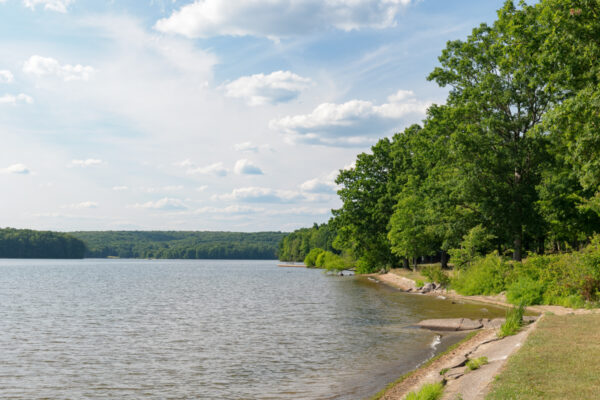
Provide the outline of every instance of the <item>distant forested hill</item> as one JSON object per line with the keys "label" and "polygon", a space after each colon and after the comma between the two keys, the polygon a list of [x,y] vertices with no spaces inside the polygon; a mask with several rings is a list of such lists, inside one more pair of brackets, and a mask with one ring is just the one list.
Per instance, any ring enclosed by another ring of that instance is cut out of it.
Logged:
{"label": "distant forested hill", "polygon": [[115,257],[128,258],[213,259],[276,259],[279,243],[287,233],[275,232],[241,233],[233,232],[165,231],[87,231],[69,233],[86,243],[87,249],[84,257],[95,258]]}
{"label": "distant forested hill", "polygon": [[63,233],[44,231],[38,231],[22,229],[5,228],[0,230],[0,258],[52,258],[56,259],[63,258],[83,258],[85,251],[85,244],[80,240],[70,235]]}

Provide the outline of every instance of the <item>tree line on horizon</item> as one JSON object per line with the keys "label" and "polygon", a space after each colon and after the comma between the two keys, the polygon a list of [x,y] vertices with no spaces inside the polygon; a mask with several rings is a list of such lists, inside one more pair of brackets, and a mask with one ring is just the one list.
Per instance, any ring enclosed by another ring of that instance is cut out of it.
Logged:
{"label": "tree line on horizon", "polygon": [[278,245],[287,233],[277,232],[262,232],[252,233],[230,232],[187,231],[83,231],[67,233],[24,229],[5,228],[0,230],[0,258],[41,258],[64,259],[91,258],[146,258],[169,259],[277,259]]}
{"label": "tree line on horizon", "polygon": [[464,40],[449,41],[439,58],[440,65],[428,75],[427,79],[450,91],[444,105],[431,105],[422,124],[415,124],[389,138],[380,139],[368,152],[358,154],[354,168],[341,170],[336,181],[342,203],[328,223],[295,231],[283,240],[279,252],[281,260],[302,260],[315,248],[353,263],[359,272],[369,272],[416,262],[421,256],[438,257],[445,268],[449,259],[460,260],[473,244],[482,255],[493,251],[519,261],[528,254],[558,253],[583,248],[600,229],[600,62],[600,3],[596,0],[542,0],[534,5],[506,1],[493,25],[481,24]]}
{"label": "tree line on horizon", "polygon": [[40,258],[63,259],[74,259],[83,258],[86,248],[85,244],[80,240],[70,235],[64,233],[45,231],[39,231],[24,229],[5,228],[0,230],[0,258]]}
{"label": "tree line on horizon", "polygon": [[277,259],[278,246],[285,234],[280,232],[260,232],[252,233],[230,232],[190,231],[80,231],[69,233],[84,242],[87,247],[85,258],[105,258],[109,257],[128,258],[185,259]]}

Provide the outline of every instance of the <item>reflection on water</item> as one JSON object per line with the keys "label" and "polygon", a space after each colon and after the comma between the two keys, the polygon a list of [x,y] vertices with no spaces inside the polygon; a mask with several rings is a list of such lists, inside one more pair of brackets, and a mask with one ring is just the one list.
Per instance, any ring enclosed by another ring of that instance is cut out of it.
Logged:
{"label": "reflection on water", "polygon": [[[445,317],[493,317],[503,315],[504,311],[494,307],[471,304],[458,304],[428,296],[409,295],[359,277],[326,276],[319,271],[294,268],[278,268],[275,261],[215,261],[79,260],[75,261],[27,260],[0,260],[0,304],[2,316],[0,334],[0,397],[31,398],[122,398],[279,399],[354,399],[367,396],[432,355],[436,334],[409,326],[422,319]],[[438,350],[458,338],[452,338],[437,346]]]}

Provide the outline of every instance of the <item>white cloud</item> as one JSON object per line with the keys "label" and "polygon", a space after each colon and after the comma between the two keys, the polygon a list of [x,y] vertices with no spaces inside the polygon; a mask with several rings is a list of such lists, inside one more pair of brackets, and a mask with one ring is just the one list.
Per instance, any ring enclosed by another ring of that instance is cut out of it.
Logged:
{"label": "white cloud", "polygon": [[328,174],[327,175],[312,179],[306,181],[300,185],[300,188],[303,192],[321,194],[332,194],[337,192],[338,186],[335,182],[336,178],[340,171],[335,170]]}
{"label": "white cloud", "polygon": [[380,137],[392,133],[393,129],[397,130],[408,122],[416,122],[418,118],[423,117],[430,103],[416,100],[412,92],[401,90],[388,97],[388,103],[376,105],[369,101],[357,100],[352,100],[342,104],[324,103],[319,105],[309,114],[290,116],[270,121],[269,125],[271,129],[278,130],[287,135],[292,142],[338,146],[365,145],[372,137]]}
{"label": "white cloud", "polygon": [[19,163],[8,166],[8,167],[0,169],[0,173],[5,174],[20,174],[24,175],[32,173],[31,172],[31,171],[26,165]]}
{"label": "white cloud", "polygon": [[301,1],[289,0],[199,0],[184,6],[167,18],[159,19],[154,28],[162,32],[180,34],[191,38],[208,37],[222,35],[242,36],[249,35],[276,38],[298,35],[334,28],[345,31],[356,30],[364,28],[374,28],[379,29],[394,26],[396,15],[406,6],[410,4],[412,0],[354,0],[350,1],[330,0],[305,0]]}
{"label": "white cloud", "polygon": [[247,187],[243,188],[234,189],[231,193],[213,197],[214,200],[218,200],[239,201],[249,203],[289,203],[305,199],[305,197],[299,192],[285,190],[278,190],[260,187]]}
{"label": "white cloud", "polygon": [[202,185],[196,188],[197,193],[198,192],[202,192],[205,191],[208,187],[207,185]]}
{"label": "white cloud", "polygon": [[163,198],[156,201],[151,201],[141,204],[136,204],[132,206],[135,208],[153,209],[166,210],[180,210],[189,208],[180,200],[173,198]]}
{"label": "white cloud", "polygon": [[33,55],[23,64],[23,72],[32,75],[40,77],[45,76],[55,76],[64,80],[65,81],[73,81],[77,80],[88,81],[91,77],[95,70],[92,66],[84,66],[80,64],[74,65],[66,64],[62,65],[55,59],[47,57],[43,57],[38,55]]}
{"label": "white cloud", "polygon": [[242,143],[238,143],[234,145],[234,149],[237,151],[248,153],[257,153],[261,151],[269,151],[273,152],[274,150],[272,146],[268,144],[258,145],[256,145],[251,142],[244,142]]}
{"label": "white cloud", "polygon": [[14,77],[11,71],[7,70],[0,70],[0,83],[11,83],[14,81]]}
{"label": "white cloud", "polygon": [[220,177],[226,176],[229,171],[224,166],[222,162],[215,163],[202,167],[197,166],[195,163],[188,159],[182,161],[174,164],[180,167],[186,168],[186,173],[191,175],[196,174],[200,174],[222,176]]}
{"label": "white cloud", "polygon": [[72,160],[70,165],[68,166],[71,167],[83,167],[83,168],[102,164],[103,162],[102,160],[98,159],[93,159],[89,158],[91,159],[80,160],[76,159]]}
{"label": "white cloud", "polygon": [[33,98],[25,94],[22,93],[17,95],[5,94],[4,96],[0,96],[0,104],[10,104],[14,105],[21,104],[33,104]]}
{"label": "white cloud", "polygon": [[62,207],[62,208],[79,209],[86,209],[95,208],[99,207],[97,202],[89,201],[84,201],[86,202],[82,202],[68,205]]}
{"label": "white cloud", "polygon": [[128,187],[126,186],[113,186],[112,190],[115,191],[124,191],[128,190]]}
{"label": "white cloud", "polygon": [[300,76],[289,71],[275,71],[268,75],[262,74],[241,77],[225,86],[227,96],[235,98],[243,98],[250,106],[255,106],[267,104],[273,104],[290,101],[298,97],[301,91],[307,88],[310,84],[312,80]]}
{"label": "white cloud", "polygon": [[45,9],[46,9],[63,13],[66,13],[68,5],[74,2],[74,0],[23,0],[24,5],[29,8],[33,10],[35,9],[36,5],[43,5]]}
{"label": "white cloud", "polygon": [[239,175],[245,174],[246,175],[262,175],[263,171],[251,161],[246,159],[241,159],[236,162],[234,169],[234,172]]}

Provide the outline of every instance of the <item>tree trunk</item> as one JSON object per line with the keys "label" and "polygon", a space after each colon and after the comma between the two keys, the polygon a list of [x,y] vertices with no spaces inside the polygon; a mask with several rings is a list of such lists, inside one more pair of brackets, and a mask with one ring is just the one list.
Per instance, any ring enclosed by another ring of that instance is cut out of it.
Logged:
{"label": "tree trunk", "polygon": [[441,266],[443,269],[447,269],[448,267],[448,259],[447,252],[444,250],[442,250],[441,253]]}
{"label": "tree trunk", "polygon": [[409,262],[408,258],[403,258],[403,267],[407,269],[411,268],[410,267],[409,264]]}
{"label": "tree trunk", "polygon": [[519,232],[515,234],[514,241],[514,245],[513,260],[517,261],[521,261],[522,257],[522,228],[520,228]]}

